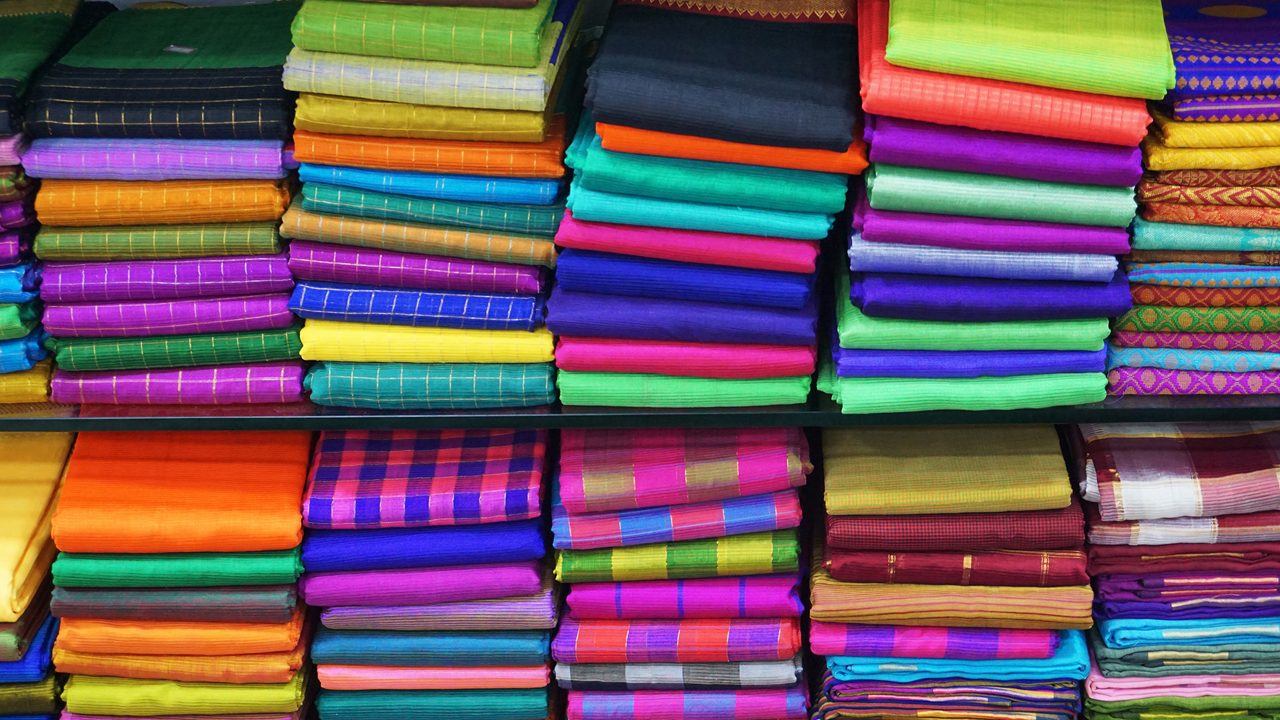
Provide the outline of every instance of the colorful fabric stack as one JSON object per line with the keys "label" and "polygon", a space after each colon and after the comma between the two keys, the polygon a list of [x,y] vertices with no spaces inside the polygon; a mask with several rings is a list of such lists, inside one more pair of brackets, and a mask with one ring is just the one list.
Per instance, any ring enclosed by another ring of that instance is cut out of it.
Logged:
{"label": "colorful fabric stack", "polygon": [[553,645],[557,683],[568,691],[567,720],[667,720],[671,719],[799,720],[807,717],[807,688],[802,678],[799,581],[799,489],[812,469],[803,432],[793,429],[563,430],[556,500],[552,513],[557,579],[569,584],[568,609]]}
{"label": "colorful fabric stack", "polygon": [[863,0],[859,5],[861,87],[872,168],[855,211],[848,251],[852,278],[837,280],[837,331],[821,385],[849,413],[937,410],[996,410],[1095,402],[1104,399],[1108,319],[1130,308],[1127,283],[1115,257],[1129,249],[1127,228],[1135,215],[1133,187],[1141,177],[1139,144],[1149,119],[1141,98],[1159,98],[1172,83],[1173,73],[1158,0],[1103,4],[1081,0],[1031,7],[1015,0],[980,3],[922,0]]}
{"label": "colorful fabric stack", "polygon": [[1090,637],[1096,665],[1086,684],[1086,719],[1247,717],[1270,718],[1280,715],[1280,637],[1275,620],[1280,602],[1280,424],[1212,423],[1155,425],[1081,425],[1073,438],[1083,493],[1089,505],[1090,573],[1095,578],[1097,631]]}
{"label": "colorful fabric stack", "polygon": [[58,713],[58,681],[52,670],[51,651],[58,623],[50,614],[47,575],[56,551],[50,537],[51,519],[64,465],[72,444],[72,435],[59,433],[21,434],[0,434],[0,450],[5,458],[5,474],[0,480],[0,492],[5,500],[0,505],[0,718],[7,720],[52,720]]}
{"label": "colorful fabric stack", "polygon": [[306,687],[306,611],[297,600],[296,581],[300,572],[301,502],[312,436],[303,432],[154,432],[150,433],[80,433],[71,456],[53,520],[53,538],[60,553],[53,566],[53,611],[61,623],[52,658],[57,672],[70,675],[63,690],[67,718],[167,716],[296,720],[303,716]]}
{"label": "colorful fabric stack", "polygon": [[826,521],[825,549],[817,542],[811,585],[811,650],[826,658],[826,670],[815,716],[821,720],[900,717],[1033,718],[1040,720],[1074,720],[1080,699],[1078,682],[1086,677],[1090,663],[1082,628],[1090,627],[1092,594],[1086,570],[1083,520],[1053,426],[830,430],[824,433]]}
{"label": "colorful fabric stack", "polygon": [[32,207],[36,184],[21,167],[21,155],[27,145],[22,126],[22,100],[33,74],[53,55],[71,29],[80,5],[79,0],[19,0],[0,3],[0,33],[5,51],[0,66],[0,403],[38,402],[47,400],[51,366],[45,359],[38,298],[39,272],[29,253],[34,232],[35,214]]}
{"label": "colorful fabric stack", "polygon": [[294,49],[285,68],[285,87],[299,92],[296,141],[303,185],[300,202],[285,216],[284,233],[292,239],[290,265],[299,282],[289,306],[304,319],[303,358],[319,361],[307,377],[313,400],[320,404],[359,407],[449,409],[541,406],[555,401],[552,335],[544,327],[544,297],[556,253],[551,239],[562,216],[566,119],[557,109],[577,98],[570,75],[580,14],[578,0],[490,0],[395,4],[349,0],[307,0],[293,24]]}
{"label": "colorful fabric stack", "polygon": [[392,716],[412,720],[448,720],[471,717],[504,720],[543,720],[550,716],[550,632],[556,623],[558,599],[543,561],[546,545],[540,504],[548,433],[540,430],[447,430],[430,432],[334,432],[321,434],[303,502],[307,534],[303,547],[303,595],[309,606],[325,608],[312,650],[321,689],[317,701],[321,720],[370,720]]}
{"label": "colorful fabric stack", "polygon": [[298,330],[286,304],[293,284],[275,227],[289,201],[283,153],[293,107],[278,77],[288,48],[287,26],[298,5],[289,0],[261,5],[217,8],[123,10],[106,18],[41,76],[28,95],[27,126],[33,141],[22,160],[28,174],[43,180],[35,206],[42,228],[36,240],[36,253],[45,262],[40,293],[46,304],[44,321],[58,365],[52,381],[52,399],[62,403],[186,405],[294,402],[302,398]]}
{"label": "colorful fabric stack", "polygon": [[1138,189],[1142,219],[1137,221],[1128,270],[1135,307],[1116,322],[1109,362],[1110,393],[1117,395],[1280,395],[1280,200],[1280,81],[1280,3],[1272,1],[1226,6],[1204,0],[1167,0],[1165,4],[1178,84],[1155,114],[1156,123],[1144,145],[1148,173]]}
{"label": "colorful fabric stack", "polygon": [[844,207],[849,176],[865,168],[862,143],[854,137],[856,97],[851,86],[856,64],[851,0],[688,2],[626,0],[614,9],[598,58],[589,71],[587,101],[592,113],[582,121],[567,160],[575,171],[566,216],[555,239],[562,248],[547,323],[560,338],[556,353],[561,399],[566,405],[695,407],[780,405],[806,402],[817,355],[815,269],[820,244]]}

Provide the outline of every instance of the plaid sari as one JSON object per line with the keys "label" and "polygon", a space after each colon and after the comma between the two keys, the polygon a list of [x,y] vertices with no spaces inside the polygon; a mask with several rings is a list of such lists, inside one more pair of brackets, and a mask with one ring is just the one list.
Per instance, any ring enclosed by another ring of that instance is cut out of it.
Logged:
{"label": "plaid sari", "polygon": [[707,663],[785,660],[794,657],[801,649],[800,618],[766,619],[637,620],[603,620],[581,621],[566,618],[562,623],[552,646],[552,657],[559,663]]}

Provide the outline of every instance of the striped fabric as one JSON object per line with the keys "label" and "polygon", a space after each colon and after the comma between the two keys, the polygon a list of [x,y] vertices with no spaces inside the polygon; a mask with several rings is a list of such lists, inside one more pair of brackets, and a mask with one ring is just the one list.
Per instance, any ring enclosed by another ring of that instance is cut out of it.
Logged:
{"label": "striped fabric", "polygon": [[565,583],[670,579],[769,574],[796,571],[799,567],[799,544],[796,530],[782,530],[703,540],[643,545],[634,547],[598,550],[574,550],[560,551],[557,556],[556,579]]}
{"label": "striped fabric", "polygon": [[943,658],[965,660],[1045,659],[1053,656],[1059,641],[1058,632],[1045,630],[846,624],[815,621],[810,624],[810,646],[813,653],[820,656],[847,655],[860,655],[911,658]]}
{"label": "striped fabric", "polygon": [[665,619],[750,617],[755,618],[799,617],[804,609],[798,591],[799,577],[795,574],[782,574],[677,580],[632,581],[620,583],[580,583],[573,585],[568,596],[568,616],[579,619]]}
{"label": "striped fabric", "polygon": [[568,513],[576,514],[701,502],[774,492],[803,485],[811,467],[806,439],[799,428],[699,429],[657,428],[638,430],[585,430],[567,429],[562,432],[559,487],[559,499]]}
{"label": "striped fabric", "polygon": [[568,691],[567,720],[643,720],[647,718],[662,718],[666,720],[802,720],[807,717],[808,707],[807,688],[800,684],[784,689],[764,689],[614,692],[600,691]]}
{"label": "striped fabric", "polygon": [[459,430],[335,431],[319,435],[302,506],[305,526],[320,529],[345,529],[463,525],[535,518],[541,514],[541,487],[548,435],[543,430]]}
{"label": "striped fabric", "polygon": [[625,663],[603,664],[587,663],[579,664],[559,663],[554,670],[558,686],[564,689],[591,690],[640,690],[772,687],[793,685],[800,680],[802,673],[801,655],[790,660],[728,663]]}
{"label": "striped fabric", "polygon": [[1241,515],[1228,515],[1216,518],[1179,518],[1156,520],[1106,522],[1091,516],[1088,527],[1088,540],[1093,545],[1159,545],[1189,543],[1202,544],[1270,542],[1280,541],[1280,512],[1268,511]]}
{"label": "striped fabric", "polygon": [[426,631],[469,631],[551,630],[557,626],[559,595],[548,579],[542,592],[536,595],[488,600],[466,601],[419,606],[365,607],[346,607],[326,608],[321,615],[321,621],[326,628],[343,630]]}
{"label": "striped fabric", "polygon": [[288,295],[254,295],[237,297],[160,301],[123,302],[71,305],[50,305],[46,307],[43,321],[48,332],[56,336],[79,337],[126,337],[144,335],[173,335],[260,330],[288,327],[295,321],[288,308]]}
{"label": "striped fabric", "polygon": [[799,618],[765,619],[646,620],[604,620],[582,621],[565,618],[552,645],[552,656],[559,663],[628,663],[743,662],[792,659],[801,649],[800,622]]}
{"label": "striped fabric", "polygon": [[423,291],[349,285],[323,282],[301,282],[295,287],[288,308],[301,318],[361,323],[404,325],[419,327],[494,330],[535,330],[542,322],[544,313],[543,300],[538,296]]}
{"label": "striped fabric", "polygon": [[322,362],[313,366],[306,380],[313,402],[323,405],[381,409],[427,409],[438,410],[534,407],[550,404],[556,400],[555,369],[552,363],[512,364],[419,364]]}
{"label": "striped fabric", "polygon": [[540,267],[510,263],[497,263],[444,256],[436,256],[299,241],[290,243],[289,266],[296,279],[424,290],[525,294],[537,294],[543,291],[546,283],[545,273]]}
{"label": "striped fabric", "polygon": [[560,504],[554,505],[552,518],[553,546],[558,549],[584,550],[711,538],[799,527],[802,515],[798,491],[790,491],[698,503],[570,516]]}
{"label": "striped fabric", "polygon": [[66,261],[127,260],[245,255],[272,255],[281,251],[275,222],[226,224],[57,228],[43,228],[35,240],[34,249],[40,259]]}

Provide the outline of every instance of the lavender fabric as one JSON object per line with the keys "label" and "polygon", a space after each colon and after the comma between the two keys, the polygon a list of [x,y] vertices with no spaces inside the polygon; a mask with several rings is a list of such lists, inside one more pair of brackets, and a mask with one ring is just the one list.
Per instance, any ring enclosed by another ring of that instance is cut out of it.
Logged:
{"label": "lavender fabric", "polygon": [[234,332],[288,327],[294,320],[288,308],[289,293],[219,298],[62,305],[46,305],[43,320],[46,330],[55,337],[123,337]]}
{"label": "lavender fabric", "polygon": [[1105,348],[1096,352],[1082,351],[934,351],[845,349],[833,344],[833,356],[836,366],[836,375],[843,377],[896,377],[941,378],[1003,377],[1023,375],[1066,373],[1099,373],[1104,371],[1107,352]]}
{"label": "lavender fabric", "polygon": [[75,404],[152,405],[207,405],[296,403],[302,400],[304,365],[300,360],[291,362],[154,370],[72,372],[56,369],[51,382],[51,400],[56,403]]}
{"label": "lavender fabric", "polygon": [[39,178],[158,181],[184,179],[279,179],[286,175],[283,163],[284,142],[268,140],[219,140],[42,138],[34,141],[22,157],[22,162],[28,175]]}
{"label": "lavender fabric", "polygon": [[30,249],[31,245],[32,234],[28,228],[27,229],[13,230],[0,231],[0,266],[11,266],[21,262]]}
{"label": "lavender fabric", "polygon": [[288,265],[295,277],[304,280],[408,289],[507,294],[539,294],[544,287],[546,276],[541,267],[388,251],[350,246],[295,240],[290,244]]}
{"label": "lavender fabric", "polygon": [[1034,281],[905,274],[871,273],[852,276],[850,300],[868,316],[904,319],[978,322],[1116,317],[1128,310],[1132,303],[1128,280],[1121,270],[1108,282]]}
{"label": "lavender fabric", "polygon": [[9,166],[21,164],[22,156],[27,147],[27,140],[25,136],[20,134],[7,136],[0,138],[0,166]]}
{"label": "lavender fabric", "polygon": [[556,335],[570,337],[597,337],[736,344],[815,345],[817,313],[814,303],[801,310],[731,305],[663,299],[618,296],[567,291],[556,287],[547,303],[547,327]]}
{"label": "lavender fabric", "polygon": [[1129,234],[1127,228],[1114,228],[887,211],[871,209],[863,196],[855,207],[853,224],[866,242],[919,245],[974,250],[1120,255],[1129,252]]}
{"label": "lavender fabric", "polygon": [[299,583],[306,604],[317,607],[343,606],[348,607],[405,605],[417,605],[532,595],[538,592],[543,585],[538,561],[506,564],[489,564],[419,569],[320,573],[305,575]]}
{"label": "lavender fabric", "polygon": [[1072,141],[1027,135],[979,130],[956,126],[946,126],[882,116],[867,116],[864,136],[870,146],[870,161],[878,163],[1014,177],[1051,182],[1128,187],[1134,186],[1143,176],[1141,148]]}
{"label": "lavender fabric", "polygon": [[1107,255],[953,249],[922,245],[912,245],[868,242],[855,233],[849,241],[850,268],[855,272],[922,274],[1045,281],[1106,282],[1114,276],[1119,266],[1117,258]]}
{"label": "lavender fabric", "polygon": [[282,255],[241,256],[171,260],[64,263],[45,263],[40,296],[48,303],[81,303],[132,300],[148,300],[264,294],[292,290],[293,284],[287,257]]}

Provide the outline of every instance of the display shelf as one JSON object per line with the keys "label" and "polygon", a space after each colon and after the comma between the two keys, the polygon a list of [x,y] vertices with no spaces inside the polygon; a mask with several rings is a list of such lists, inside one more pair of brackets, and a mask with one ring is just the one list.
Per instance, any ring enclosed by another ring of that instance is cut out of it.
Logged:
{"label": "display shelf", "polygon": [[130,407],[12,406],[0,410],[0,431],[167,430],[244,430],[301,429],[305,430],[496,427],[571,428],[641,427],[849,426],[1032,423],[1217,421],[1280,420],[1280,397],[1244,397],[1224,398],[1192,397],[1113,398],[1099,404],[993,412],[949,411],[845,416],[827,396],[815,394],[806,405],[762,408],[667,410],[561,407],[484,411],[372,411],[348,410],[311,405],[215,407]]}

